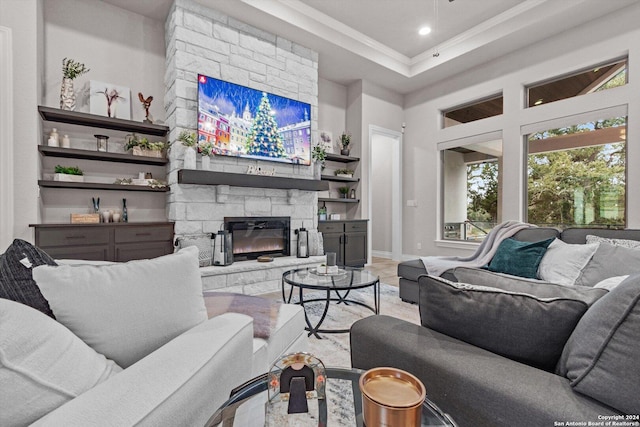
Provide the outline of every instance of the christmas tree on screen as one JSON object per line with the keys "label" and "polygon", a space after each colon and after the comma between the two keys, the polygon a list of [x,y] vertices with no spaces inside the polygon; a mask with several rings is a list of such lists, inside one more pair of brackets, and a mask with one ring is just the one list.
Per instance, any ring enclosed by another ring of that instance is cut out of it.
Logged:
{"label": "christmas tree on screen", "polygon": [[277,122],[271,113],[271,107],[266,93],[263,92],[261,101],[250,131],[246,145],[247,149],[247,154],[269,157],[285,157],[285,150],[279,134]]}

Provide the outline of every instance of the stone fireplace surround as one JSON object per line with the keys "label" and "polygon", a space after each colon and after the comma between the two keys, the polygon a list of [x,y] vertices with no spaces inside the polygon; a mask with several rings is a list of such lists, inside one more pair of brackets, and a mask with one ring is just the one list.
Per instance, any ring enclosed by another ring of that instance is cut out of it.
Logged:
{"label": "stone fireplace surround", "polygon": [[[182,130],[195,131],[197,124],[197,74],[201,73],[216,78],[309,103],[311,107],[312,142],[317,140],[318,74],[318,54],[310,49],[246,24],[190,0],[176,0],[168,16],[165,26],[166,41],[165,106],[170,140],[174,141]],[[180,184],[178,175],[183,166],[184,146],[175,142],[169,154],[168,180],[172,187],[167,200],[168,219],[175,222],[175,236],[191,236],[217,232],[223,224],[225,217],[242,217],[286,216],[291,218],[290,227],[292,231],[303,226],[308,229],[317,229],[317,192],[297,189],[239,187],[226,185]],[[293,256],[278,258],[273,263],[259,263],[255,261],[241,261],[225,267],[216,266],[201,268],[204,289],[258,294],[279,289],[282,272],[294,267],[318,265],[325,257],[295,258],[295,235],[291,231],[289,244]],[[312,166],[292,165],[220,156],[214,156],[210,169],[216,172],[245,174],[251,165],[273,170],[278,177],[302,179],[313,179]]]}

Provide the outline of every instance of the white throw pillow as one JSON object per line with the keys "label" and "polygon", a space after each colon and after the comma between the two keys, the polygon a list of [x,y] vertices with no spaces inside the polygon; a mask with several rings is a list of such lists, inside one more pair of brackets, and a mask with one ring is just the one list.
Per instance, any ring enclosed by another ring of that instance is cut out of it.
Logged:
{"label": "white throw pillow", "polygon": [[574,286],[576,280],[597,249],[599,244],[568,244],[556,238],[549,246],[538,267],[538,277],[545,281],[558,284],[565,286]]}
{"label": "white throw pillow", "polygon": [[207,314],[202,293],[202,286],[198,260],[198,248],[188,247],[176,253],[148,260],[138,260],[119,264],[99,266],[86,265],[37,268],[33,269],[33,277],[58,320],[94,349],[112,359],[125,368],[154,351],[180,334],[207,319]]}
{"label": "white throw pillow", "polygon": [[37,310],[20,303],[5,299],[0,299],[0,426],[28,425],[60,406],[123,370],[112,361],[97,353],[61,324]]}

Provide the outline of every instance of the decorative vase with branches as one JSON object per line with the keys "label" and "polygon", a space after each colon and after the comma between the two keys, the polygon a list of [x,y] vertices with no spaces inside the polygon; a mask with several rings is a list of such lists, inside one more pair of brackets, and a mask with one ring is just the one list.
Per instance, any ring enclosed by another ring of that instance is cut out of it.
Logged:
{"label": "decorative vase with branches", "polygon": [[87,73],[91,69],[86,68],[84,64],[72,60],[65,57],[62,61],[62,69],[63,77],[60,98],[60,108],[64,110],[74,111],[76,107],[76,98],[73,84],[73,80],[83,74]]}

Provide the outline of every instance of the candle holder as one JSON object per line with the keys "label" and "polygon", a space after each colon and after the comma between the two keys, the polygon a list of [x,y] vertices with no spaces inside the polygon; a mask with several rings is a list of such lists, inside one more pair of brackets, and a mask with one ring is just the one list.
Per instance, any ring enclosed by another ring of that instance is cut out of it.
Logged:
{"label": "candle holder", "polygon": [[97,147],[97,151],[102,152],[107,152],[108,150],[108,142],[109,136],[103,135],[94,135],[95,138],[96,136]]}

